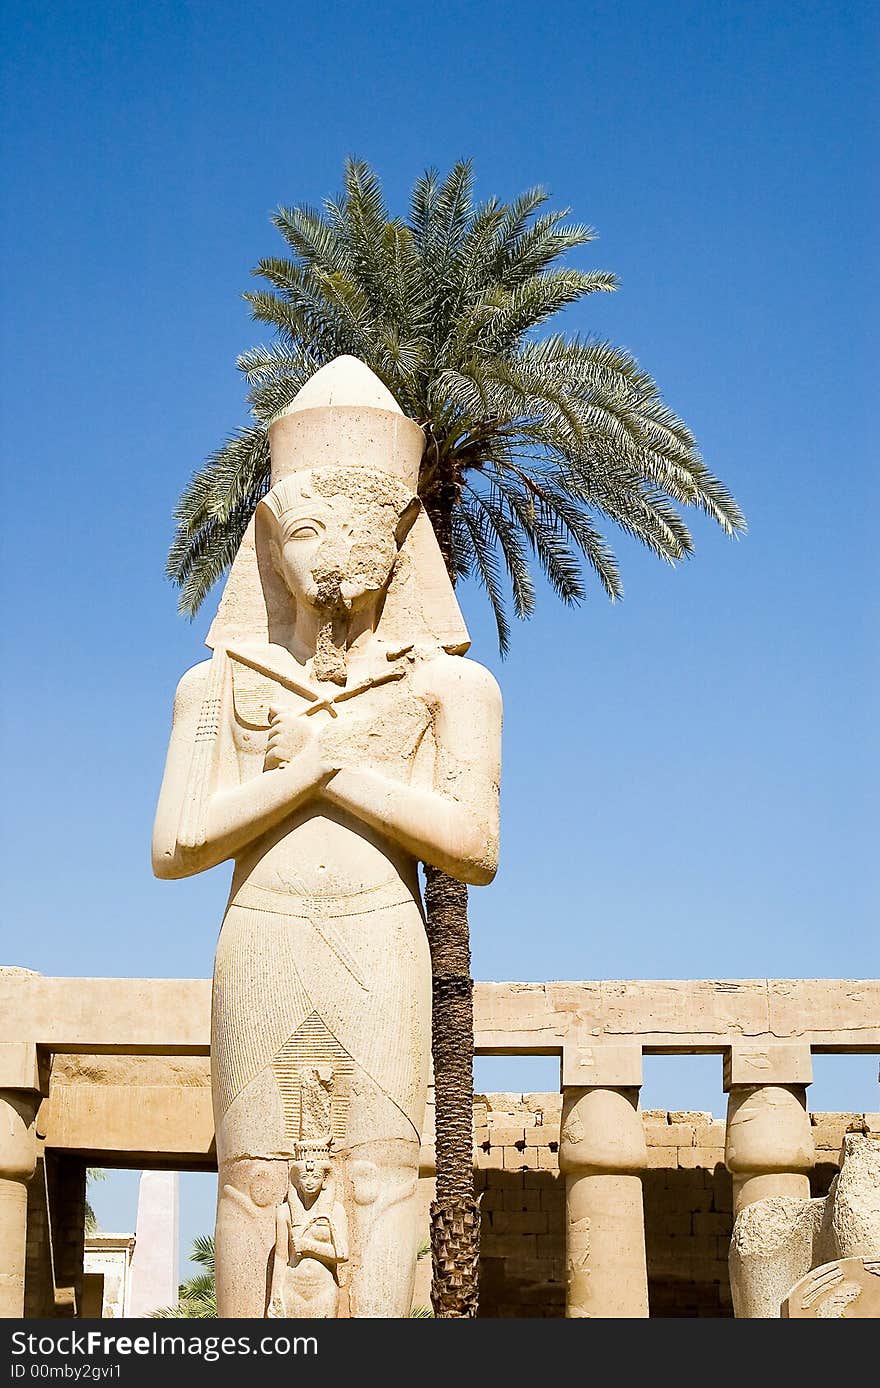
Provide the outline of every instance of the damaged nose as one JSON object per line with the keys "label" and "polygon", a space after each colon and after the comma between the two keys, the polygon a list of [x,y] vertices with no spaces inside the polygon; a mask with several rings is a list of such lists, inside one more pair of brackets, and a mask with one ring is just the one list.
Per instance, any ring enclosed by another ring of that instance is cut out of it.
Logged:
{"label": "damaged nose", "polygon": [[341,577],[338,572],[329,573],[325,571],[315,575],[317,588],[317,599],[320,606],[328,610],[336,610],[345,606],[345,602],[341,585]]}
{"label": "damaged nose", "polygon": [[350,548],[337,540],[321,545],[312,571],[318,592],[318,599],[322,606],[330,608],[338,608],[344,605],[342,586],[346,574]]}

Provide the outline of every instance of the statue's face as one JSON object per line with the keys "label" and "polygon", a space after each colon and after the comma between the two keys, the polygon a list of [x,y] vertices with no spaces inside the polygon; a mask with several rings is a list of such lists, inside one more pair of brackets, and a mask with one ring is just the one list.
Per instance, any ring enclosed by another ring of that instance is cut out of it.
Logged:
{"label": "statue's face", "polygon": [[392,478],[363,469],[330,468],[297,475],[281,484],[274,512],[273,557],[277,570],[294,598],[317,612],[338,611],[356,612],[373,601],[386,589],[398,552],[402,522],[413,502],[409,492]]}
{"label": "statue's face", "polygon": [[300,1194],[306,1196],[314,1196],[322,1189],[329,1168],[327,1164],[310,1159],[291,1163],[291,1177]]}

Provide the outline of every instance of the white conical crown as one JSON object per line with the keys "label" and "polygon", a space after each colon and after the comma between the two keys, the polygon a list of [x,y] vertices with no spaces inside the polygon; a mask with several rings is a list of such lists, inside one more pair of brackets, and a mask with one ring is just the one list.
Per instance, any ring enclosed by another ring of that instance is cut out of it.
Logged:
{"label": "white conical crown", "polygon": [[389,390],[367,365],[354,356],[342,355],[323,366],[308,380],[289,405],[277,415],[278,419],[306,409],[330,406],[356,406],[362,408],[377,408],[402,415],[400,407]]}
{"label": "white conical crown", "polygon": [[405,415],[388,389],[367,365],[351,355],[337,357],[315,373],[269,427],[272,485],[296,471],[324,467],[365,467],[389,473],[403,481],[415,494],[424,442],[423,430]]}

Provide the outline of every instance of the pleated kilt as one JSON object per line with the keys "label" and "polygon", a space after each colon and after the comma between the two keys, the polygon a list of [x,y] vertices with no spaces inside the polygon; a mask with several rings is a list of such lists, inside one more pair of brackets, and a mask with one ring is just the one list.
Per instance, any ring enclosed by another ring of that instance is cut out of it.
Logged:
{"label": "pleated kilt", "polygon": [[[344,1142],[348,1084],[353,1074],[362,1070],[408,1119],[418,1139],[424,1107],[430,1051],[430,963],[421,906],[398,877],[355,894],[299,896],[264,886],[243,884],[226,910],[216,953],[212,999],[212,1078],[217,1126],[235,1099],[267,1069],[271,1071],[283,1105],[286,1142],[299,1138],[298,1074],[303,1065],[327,1063],[334,1065],[333,1136]],[[261,1135],[255,1131],[251,1148],[257,1156]]]}

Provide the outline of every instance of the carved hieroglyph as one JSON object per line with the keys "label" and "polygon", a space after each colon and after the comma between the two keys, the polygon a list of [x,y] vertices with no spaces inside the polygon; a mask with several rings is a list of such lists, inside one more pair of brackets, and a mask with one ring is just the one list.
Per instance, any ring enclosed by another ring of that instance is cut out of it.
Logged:
{"label": "carved hieroglyph", "polygon": [[462,656],[469,640],[430,524],[415,494],[424,436],[362,362],[342,357],[317,373],[270,429],[271,487],[243,538],[207,641],[214,655],[182,677],[175,701],[173,729],[154,833],[154,869],[160,877],[187,876],[234,858],[232,889],[215,956],[212,1014],[212,1075],[219,1173],[216,1243],[218,1305],[221,1316],[407,1316],[418,1240],[415,1192],[430,1043],[430,971],[417,874],[420,859],[474,885],[491,881],[497,862],[501,698],[491,674]]}
{"label": "carved hieroglyph", "polygon": [[[741,1318],[778,1318],[789,1291],[812,1271],[821,1268],[828,1279],[828,1290],[839,1280],[823,1265],[859,1257],[880,1264],[880,1132],[852,1132],[844,1137],[840,1172],[833,1181],[827,1198],[803,1199],[787,1196],[771,1196],[748,1205],[735,1219],[730,1252],[730,1275],[735,1314]],[[824,1314],[837,1315],[830,1300]],[[803,1314],[789,1308],[788,1315]],[[820,1278],[813,1290],[820,1289]]]}
{"label": "carved hieroglyph", "polygon": [[794,1286],[782,1305],[782,1318],[829,1318],[880,1319],[880,1259],[849,1258],[836,1260],[812,1271]]}

